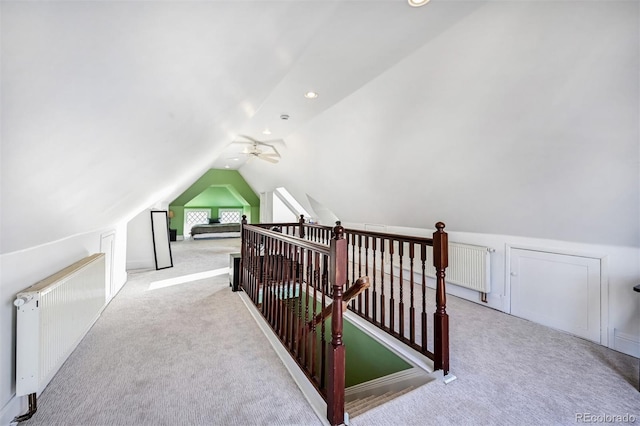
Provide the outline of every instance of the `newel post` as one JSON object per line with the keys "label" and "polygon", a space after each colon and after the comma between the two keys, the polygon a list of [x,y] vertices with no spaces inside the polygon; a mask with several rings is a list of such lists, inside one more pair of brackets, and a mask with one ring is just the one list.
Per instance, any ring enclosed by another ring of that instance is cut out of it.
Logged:
{"label": "newel post", "polygon": [[239,266],[240,270],[238,271],[240,279],[239,285],[244,289],[244,267],[245,267],[244,263],[247,256],[247,253],[245,237],[244,226],[247,224],[246,215],[242,215],[241,226],[241,249],[240,264]]}
{"label": "newel post", "polygon": [[299,237],[301,238],[305,238],[305,231],[304,227],[305,219],[303,214],[300,214],[299,223]]}
{"label": "newel post", "polygon": [[343,288],[347,278],[347,271],[345,259],[347,258],[347,241],[344,237],[344,228],[338,224],[333,230],[333,237],[330,244],[331,250],[330,257],[331,261],[330,278],[333,285],[333,301],[331,325],[332,338],[329,356],[329,370],[327,386],[327,418],[331,425],[339,425],[344,423],[345,375],[345,348],[342,340],[343,324],[343,306],[342,302]]}
{"label": "newel post", "polygon": [[446,312],[446,298],[445,271],[448,265],[448,235],[444,230],[445,224],[439,221],[436,225],[436,230],[433,234],[433,254],[434,266],[436,270],[436,310],[434,314],[434,369],[443,369],[443,374],[447,375],[449,371],[449,332],[448,315]]}
{"label": "newel post", "polygon": [[248,224],[247,223],[246,215],[242,215],[241,226],[241,258],[244,257],[245,243],[244,226]]}

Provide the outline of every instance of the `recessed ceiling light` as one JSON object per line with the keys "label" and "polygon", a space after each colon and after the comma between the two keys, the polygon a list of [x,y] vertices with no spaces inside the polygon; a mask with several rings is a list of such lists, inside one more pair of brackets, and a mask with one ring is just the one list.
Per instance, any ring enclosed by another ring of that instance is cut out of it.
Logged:
{"label": "recessed ceiling light", "polygon": [[314,99],[318,97],[318,93],[311,91],[307,91],[304,96],[309,99]]}
{"label": "recessed ceiling light", "polygon": [[270,135],[271,133],[271,131],[267,128],[265,128],[262,133],[265,135]]}
{"label": "recessed ceiling light", "polygon": [[232,161],[239,161],[239,158],[235,157],[230,159],[234,160]]}
{"label": "recessed ceiling light", "polygon": [[424,5],[428,3],[430,1],[428,0],[408,0],[408,4],[413,7],[419,7]]}
{"label": "recessed ceiling light", "polygon": [[231,167],[228,165],[223,166],[226,168],[224,169],[228,169]]}
{"label": "recessed ceiling light", "polygon": [[291,117],[287,114],[281,114],[280,117],[283,120],[287,120]]}

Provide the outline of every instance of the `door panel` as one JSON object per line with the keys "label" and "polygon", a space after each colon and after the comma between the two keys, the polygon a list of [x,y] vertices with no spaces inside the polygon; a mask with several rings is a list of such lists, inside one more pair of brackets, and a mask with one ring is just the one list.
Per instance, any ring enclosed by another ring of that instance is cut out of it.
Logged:
{"label": "door panel", "polygon": [[106,275],[105,280],[105,296],[108,303],[115,293],[113,275],[113,263],[114,249],[115,233],[110,233],[101,236],[101,244],[100,251],[105,254],[105,271]]}
{"label": "door panel", "polygon": [[601,286],[600,273],[600,259],[521,249],[511,249],[511,314],[600,343],[600,290]]}

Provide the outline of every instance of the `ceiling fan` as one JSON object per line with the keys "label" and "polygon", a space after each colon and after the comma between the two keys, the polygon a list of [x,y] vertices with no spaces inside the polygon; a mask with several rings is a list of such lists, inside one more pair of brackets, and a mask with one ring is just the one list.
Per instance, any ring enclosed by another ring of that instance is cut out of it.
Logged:
{"label": "ceiling fan", "polygon": [[240,153],[248,156],[248,161],[252,160],[254,157],[271,163],[277,163],[281,157],[279,153],[273,144],[276,143],[281,143],[285,142],[281,139],[266,141],[260,141],[245,135],[239,135],[243,138],[248,140],[244,141],[234,141],[233,143],[249,145]]}

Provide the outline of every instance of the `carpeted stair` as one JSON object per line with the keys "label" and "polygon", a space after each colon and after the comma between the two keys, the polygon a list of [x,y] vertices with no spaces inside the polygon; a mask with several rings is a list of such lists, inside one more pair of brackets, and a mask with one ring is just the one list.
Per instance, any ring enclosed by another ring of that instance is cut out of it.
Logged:
{"label": "carpeted stair", "polygon": [[381,405],[406,393],[414,389],[413,385],[404,389],[396,391],[389,391],[380,395],[372,395],[350,401],[345,404],[345,411],[349,413],[349,417],[353,418],[371,409]]}

